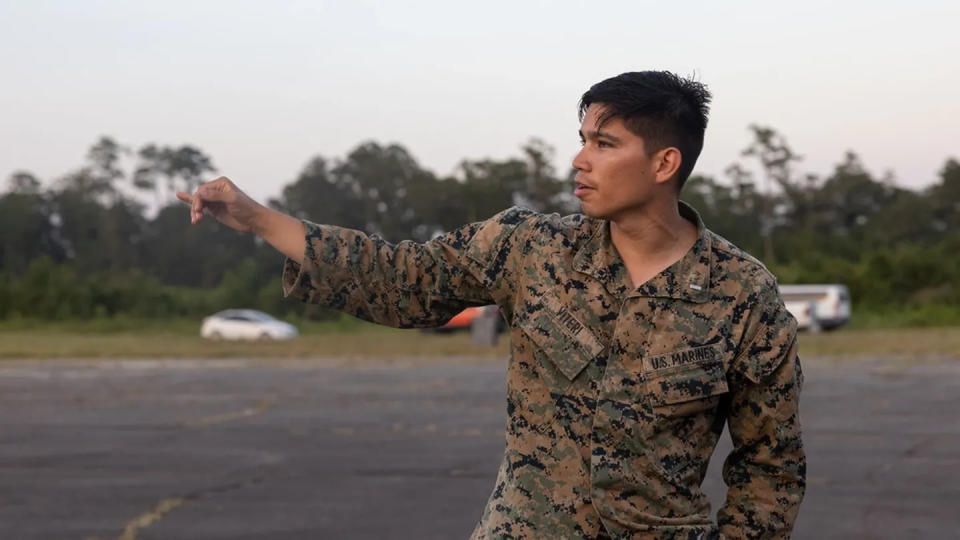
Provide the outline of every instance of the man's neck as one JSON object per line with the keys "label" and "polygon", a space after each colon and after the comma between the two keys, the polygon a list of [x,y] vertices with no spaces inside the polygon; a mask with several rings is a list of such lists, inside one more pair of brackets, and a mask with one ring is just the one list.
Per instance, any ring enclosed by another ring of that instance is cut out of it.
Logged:
{"label": "man's neck", "polygon": [[623,260],[634,286],[638,287],[682,258],[694,245],[699,234],[695,225],[680,215],[677,200],[668,200],[661,203],[652,203],[646,207],[631,214],[610,222],[611,241]]}

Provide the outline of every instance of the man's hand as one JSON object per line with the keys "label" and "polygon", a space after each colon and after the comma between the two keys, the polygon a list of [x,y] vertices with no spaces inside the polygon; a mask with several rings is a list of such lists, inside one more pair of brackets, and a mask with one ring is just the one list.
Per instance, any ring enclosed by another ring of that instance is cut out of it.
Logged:
{"label": "man's hand", "polygon": [[220,177],[212,181],[201,184],[193,195],[177,191],[176,196],[183,202],[190,204],[191,208],[191,221],[194,225],[199,222],[205,213],[210,214],[220,222],[235,230],[242,232],[250,232],[258,234],[259,222],[267,209],[246,195],[231,181],[225,177]]}
{"label": "man's hand", "polygon": [[226,177],[220,177],[212,181],[201,184],[193,195],[178,191],[176,197],[191,206],[191,221],[194,225],[199,222],[205,213],[210,214],[221,223],[237,231],[253,233],[261,237],[282,253],[297,263],[302,264],[306,244],[304,224],[299,220],[276,211],[260,204],[249,197]]}

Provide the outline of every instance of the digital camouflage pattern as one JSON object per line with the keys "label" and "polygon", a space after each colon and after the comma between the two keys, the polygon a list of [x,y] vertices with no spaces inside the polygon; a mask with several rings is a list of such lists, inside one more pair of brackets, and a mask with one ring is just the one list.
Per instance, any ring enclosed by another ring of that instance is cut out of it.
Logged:
{"label": "digital camouflage pattern", "polygon": [[[797,407],[803,377],[797,355],[796,323],[780,299],[775,279],[763,265],[706,228],[692,209],[681,204],[682,215],[698,224],[699,238],[685,257],[636,289],[610,239],[608,223],[578,215],[562,217],[513,208],[423,244],[405,242],[395,245],[357,231],[308,223],[304,268],[288,260],[284,269],[284,293],[398,328],[439,326],[467,306],[496,302],[511,323],[512,352],[508,370],[508,420],[506,448],[496,484],[472,538],[782,538],[789,537],[805,489],[805,462]],[[710,521],[710,504],[700,488],[711,455],[726,422],[735,447],[722,468],[729,492],[715,524]]]}

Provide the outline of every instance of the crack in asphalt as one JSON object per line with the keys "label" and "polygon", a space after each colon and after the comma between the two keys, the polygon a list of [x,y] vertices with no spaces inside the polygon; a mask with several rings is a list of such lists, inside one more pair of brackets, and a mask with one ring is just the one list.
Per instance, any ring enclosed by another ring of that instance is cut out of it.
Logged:
{"label": "crack in asphalt", "polygon": [[137,534],[140,529],[146,528],[163,518],[165,515],[185,502],[185,498],[168,498],[160,501],[155,508],[135,518],[127,523],[117,540],[136,540]]}
{"label": "crack in asphalt", "polygon": [[[117,540],[136,540],[139,531],[149,527],[162,519],[173,510],[188,502],[241,489],[249,486],[258,484],[263,481],[263,477],[256,476],[250,479],[207,488],[188,493],[180,497],[162,499],[154,508],[134,518],[127,523]],[[260,400],[252,406],[233,412],[203,417],[181,423],[182,427],[201,427],[255,416],[271,408],[278,400],[277,396],[270,396]]]}
{"label": "crack in asphalt", "polygon": [[255,476],[248,479],[197,490],[178,497],[162,499],[154,508],[132,519],[125,525],[121,534],[116,540],[136,540],[139,531],[155,524],[172,511],[188,502],[195,501],[212,496],[239,490],[251,486],[260,484],[266,479],[262,476]]}
{"label": "crack in asphalt", "polygon": [[276,404],[278,400],[276,396],[271,396],[260,400],[254,405],[238,411],[204,417],[183,422],[182,425],[186,427],[198,427],[226,422],[239,419],[251,417],[264,412]]}

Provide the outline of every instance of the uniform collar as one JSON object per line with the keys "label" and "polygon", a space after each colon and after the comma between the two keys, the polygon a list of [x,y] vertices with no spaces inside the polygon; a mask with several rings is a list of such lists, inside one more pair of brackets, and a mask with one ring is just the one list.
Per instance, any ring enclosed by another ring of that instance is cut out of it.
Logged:
{"label": "uniform collar", "polygon": [[602,282],[612,295],[627,297],[668,297],[698,303],[706,302],[709,298],[709,289],[712,246],[711,237],[698,213],[684,202],[679,202],[679,211],[681,216],[696,224],[698,237],[693,247],[676,262],[637,288],[635,289],[619,254],[611,242],[609,221],[599,219],[594,226],[594,234],[576,253],[573,263],[574,270],[594,277]]}

